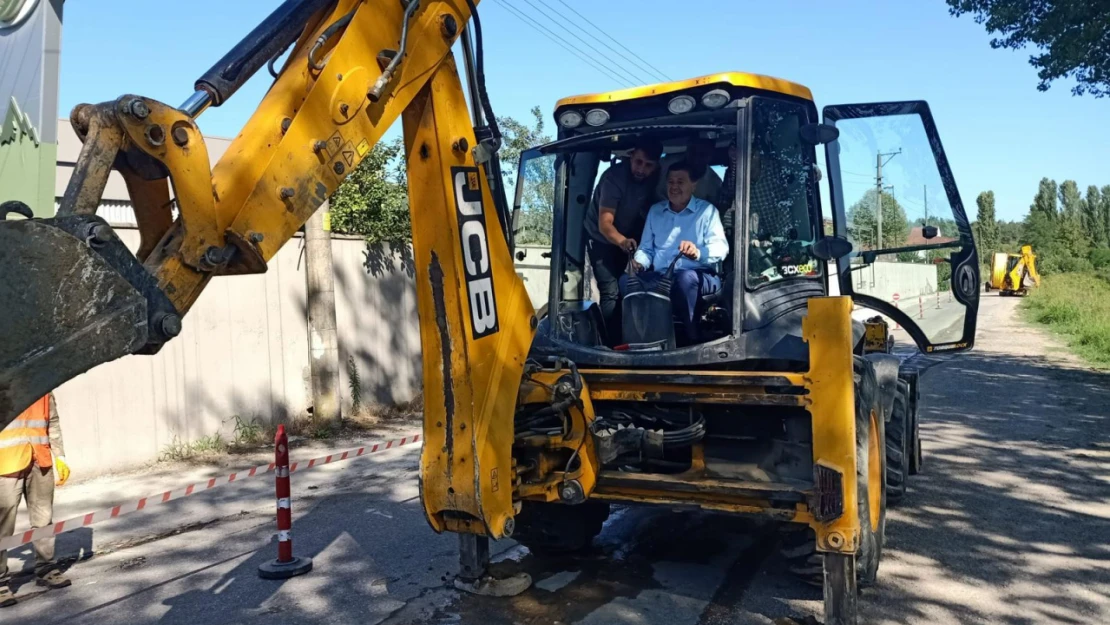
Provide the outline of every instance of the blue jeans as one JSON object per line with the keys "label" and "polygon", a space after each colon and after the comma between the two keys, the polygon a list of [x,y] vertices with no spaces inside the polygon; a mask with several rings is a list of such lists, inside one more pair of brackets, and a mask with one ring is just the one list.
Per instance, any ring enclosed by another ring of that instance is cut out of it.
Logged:
{"label": "blue jeans", "polygon": [[[695,321],[699,298],[716,293],[721,290],[721,279],[710,271],[703,271],[687,269],[675,269],[670,294],[674,316],[682,322],[688,344],[696,343],[698,339],[698,331]],[[647,289],[652,288],[662,276],[659,271],[647,270],[639,273],[638,277]],[[622,296],[628,294],[627,282],[629,276],[623,274],[618,282]]]}

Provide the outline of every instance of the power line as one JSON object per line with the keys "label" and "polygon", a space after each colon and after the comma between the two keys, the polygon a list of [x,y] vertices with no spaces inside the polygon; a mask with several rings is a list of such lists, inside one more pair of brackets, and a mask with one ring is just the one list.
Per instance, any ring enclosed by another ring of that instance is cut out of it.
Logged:
{"label": "power line", "polygon": [[603,66],[598,64],[592,59],[582,53],[571,44],[518,10],[503,0],[499,0],[498,5],[510,12],[516,18],[533,28],[558,45],[562,47],[595,69],[625,86],[629,85],[626,80],[618,76]]}
{"label": "power line", "polygon": [[867,174],[856,172],[841,170],[841,174],[847,174],[864,177],[869,179],[873,179],[875,177],[871,174]]}
{"label": "power line", "polygon": [[[631,79],[634,83],[639,84],[652,82],[652,79],[645,80],[623,64],[610,57],[573,31],[562,24],[559,20],[557,16],[551,16],[539,6],[538,6],[531,0],[523,0],[529,5],[533,7],[536,11],[574,37],[596,53],[602,59],[610,63],[615,70],[619,70],[622,74]],[[576,27],[580,31],[589,36],[599,43],[602,43],[597,38]]]}
{"label": "power line", "polygon": [[[607,32],[599,27],[563,0],[559,0],[560,3],[595,29],[634,57],[638,57],[638,55],[618,41]],[[607,44],[601,43],[627,60],[637,65],[646,71],[653,72],[664,81],[669,81],[673,80],[663,72],[645,60],[642,65],[636,60],[630,58],[624,55]]]}

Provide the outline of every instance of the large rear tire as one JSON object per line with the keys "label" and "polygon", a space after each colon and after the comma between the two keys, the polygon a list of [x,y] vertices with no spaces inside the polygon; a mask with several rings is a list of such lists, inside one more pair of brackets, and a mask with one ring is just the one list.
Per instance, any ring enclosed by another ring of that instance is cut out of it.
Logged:
{"label": "large rear tire", "polygon": [[910,384],[904,380],[898,379],[890,422],[886,422],[886,484],[888,505],[895,506],[903,500],[906,494],[912,456],[915,452],[913,437],[913,426],[910,407]]}
{"label": "large rear tire", "polygon": [[512,538],[539,555],[552,555],[582,551],[591,545],[593,539],[601,532],[604,522],[608,519],[610,508],[607,502],[587,501],[578,505],[524,501],[520,513],[515,517],[516,527]]}
{"label": "large rear tire", "polygon": [[[867,586],[876,582],[885,536],[886,504],[887,492],[885,474],[886,470],[885,429],[878,402],[878,384],[871,364],[857,357],[855,364],[857,379],[855,394],[856,416],[855,420],[857,461],[857,508],[861,531],[860,551],[857,555],[856,577],[860,586]],[[806,582],[819,587],[823,582],[823,555],[816,550],[816,537],[811,527],[791,524],[784,527],[780,550],[780,554],[790,572]]]}

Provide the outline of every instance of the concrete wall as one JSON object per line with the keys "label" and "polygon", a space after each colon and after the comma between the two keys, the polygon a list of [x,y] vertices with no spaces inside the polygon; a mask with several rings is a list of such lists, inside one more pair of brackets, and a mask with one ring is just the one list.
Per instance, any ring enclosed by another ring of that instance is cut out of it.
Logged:
{"label": "concrete wall", "polygon": [[542,254],[551,252],[550,246],[541,246],[521,245],[516,248],[514,262],[516,271],[523,281],[533,306],[537,310],[549,302],[550,258],[544,258]]}
{"label": "concrete wall", "polygon": [[[67,459],[84,475],[152,462],[176,438],[187,442],[219,431],[230,438],[235,416],[269,422],[304,416],[310,396],[308,384],[308,348],[301,238],[296,238],[278,253],[266,274],[218,278],[212,281],[185,320],[183,333],[154,356],[130,356],[101,366],[67,383],[56,392],[66,441]],[[350,355],[358,366],[364,402],[398,403],[415,397],[421,386],[420,341],[411,266],[384,249],[367,256],[365,242],[356,238],[336,238],[333,243],[344,405],[351,403],[345,363]],[[122,227],[116,230],[132,250],[138,245],[138,232]]]}
{"label": "concrete wall", "polygon": [[888,262],[878,261],[867,267],[853,272],[853,279],[856,292],[874,296],[889,302],[896,292],[902,300],[921,295],[935,294],[937,287],[937,266],[932,264]]}

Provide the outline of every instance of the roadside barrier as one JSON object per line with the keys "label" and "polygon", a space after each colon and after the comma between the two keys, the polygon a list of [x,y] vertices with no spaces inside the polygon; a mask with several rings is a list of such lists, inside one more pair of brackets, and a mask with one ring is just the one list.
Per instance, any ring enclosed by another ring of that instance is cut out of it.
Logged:
{"label": "roadside barrier", "polygon": [[[50,537],[143,510],[234,482],[267,474],[277,467],[276,462],[241,470],[220,478],[214,478],[136,500],[98,511],[56,522],[51,525],[25,531],[0,540],[0,551],[10,550],[38,539]],[[422,438],[420,433],[398,439],[347,450],[291,464],[288,468],[289,473],[372,454],[420,442]]]}
{"label": "roadside barrier", "polygon": [[293,556],[292,535],[291,496],[288,443],[284,425],[279,425],[275,437],[275,489],[277,501],[276,516],[278,531],[278,555],[276,559],[259,565],[259,576],[264,579],[286,579],[309,572],[313,566],[312,558]]}

